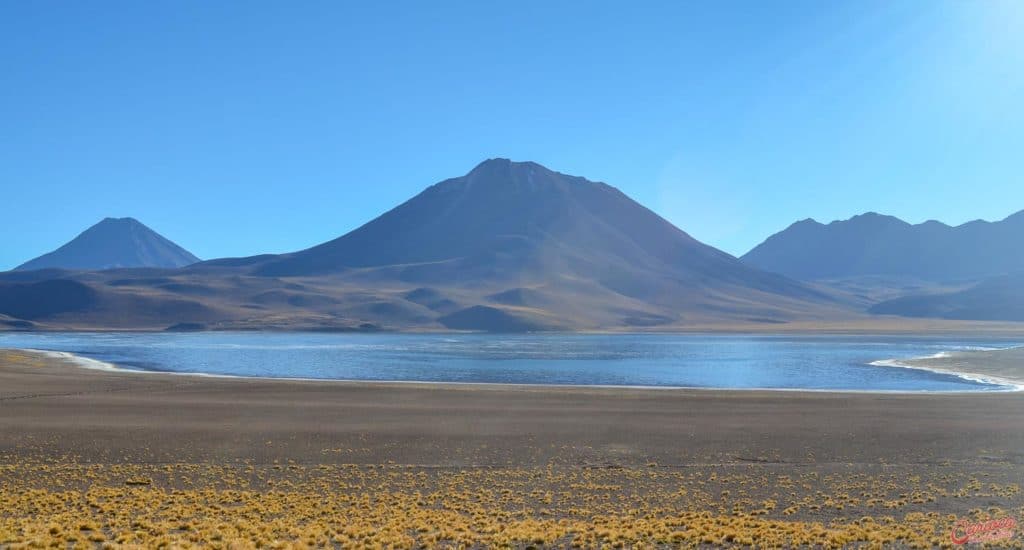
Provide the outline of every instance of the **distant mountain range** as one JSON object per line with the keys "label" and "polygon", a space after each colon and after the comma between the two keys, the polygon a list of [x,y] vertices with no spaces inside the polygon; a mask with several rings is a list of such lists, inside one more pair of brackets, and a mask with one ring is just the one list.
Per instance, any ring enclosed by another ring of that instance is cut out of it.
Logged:
{"label": "distant mountain range", "polygon": [[[85,273],[42,271],[0,274],[0,313],[44,327],[311,328],[346,330],[433,328],[503,331],[644,328],[787,322],[857,314],[842,296],[752,266],[696,240],[609,185],[555,172],[535,163],[494,159],[485,161],[464,176],[443,181],[365,225],[334,240],[296,253],[208,261],[178,269],[122,269]],[[179,265],[195,260],[190,255],[178,259]],[[110,266],[111,258],[92,265]]]}
{"label": "distant mountain range", "polygon": [[138,267],[173,268],[186,266],[200,261],[197,257],[149,228],[133,218],[106,218],[83,232],[71,241],[57,249],[18,266],[15,270],[34,270],[52,268],[74,270],[97,270]]}
{"label": "distant mountain range", "polygon": [[1024,237],[1024,214],[1024,210],[997,222],[975,221],[954,227],[935,221],[913,225],[894,217],[870,213],[825,225],[809,219],[801,221],[774,235],[742,257],[746,264],[807,281],[816,281],[865,299],[869,313],[936,318],[1010,321],[1024,321],[1024,255],[1020,252]]}
{"label": "distant mountain range", "polygon": [[845,220],[822,224],[812,219],[800,221],[775,234],[743,256],[741,260],[752,266],[804,280],[873,276],[891,276],[936,281],[971,280],[1012,273],[1024,270],[1024,255],[1020,251],[1024,236],[1024,210],[997,222],[975,221],[953,227],[934,220],[913,225],[891,216],[868,213]]}
{"label": "distant mountain range", "polygon": [[812,220],[797,222],[738,259],[698,241],[611,186],[552,171],[536,163],[489,159],[463,176],[442,181],[359,228],[333,240],[295,253],[199,261],[196,257],[131,218],[103,220],[61,248],[0,275],[0,328],[24,329],[99,328],[387,330],[441,329],[503,331],[562,330],[674,330],[687,328],[771,326],[784,323],[867,319],[872,315],[1012,321],[1024,321],[1024,211],[997,222],[976,221],[954,227],[933,221],[915,225],[871,212],[825,225]]}

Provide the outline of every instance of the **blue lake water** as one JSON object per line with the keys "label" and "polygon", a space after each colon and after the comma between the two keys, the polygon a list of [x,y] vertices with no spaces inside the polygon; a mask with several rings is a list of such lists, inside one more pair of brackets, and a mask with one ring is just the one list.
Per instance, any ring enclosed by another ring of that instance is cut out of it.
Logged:
{"label": "blue lake water", "polygon": [[873,361],[927,356],[950,351],[1013,347],[1019,342],[980,338],[939,338],[896,336],[795,336],[667,334],[580,335],[562,334],[494,335],[472,334],[214,333],[0,333],[0,347],[41,349],[69,352],[129,369],[245,376],[357,380],[741,388],[930,391],[987,391],[1007,388],[923,370],[871,365]]}

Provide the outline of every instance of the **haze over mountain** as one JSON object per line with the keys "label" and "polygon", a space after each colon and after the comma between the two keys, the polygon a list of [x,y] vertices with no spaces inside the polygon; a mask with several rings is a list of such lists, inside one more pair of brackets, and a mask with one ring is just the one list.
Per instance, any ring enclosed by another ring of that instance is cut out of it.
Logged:
{"label": "haze over mountain", "polygon": [[1019,254],[1024,237],[1024,210],[997,222],[974,221],[953,227],[934,220],[913,225],[896,218],[871,212],[842,221],[834,221],[826,225],[811,219],[802,220],[775,234],[743,256],[742,260],[752,266],[804,280],[867,276],[884,276],[914,278],[929,281],[950,281],[986,278],[1024,270],[1024,254]]}
{"label": "haze over mountain", "polygon": [[52,268],[75,270],[99,270],[115,268],[144,267],[169,268],[181,267],[198,262],[198,258],[133,218],[105,218],[56,250],[29,261],[15,268],[15,270],[34,270]]}
{"label": "haze over mountain", "polygon": [[818,289],[750,266],[725,253],[701,243],[609,185],[555,172],[534,163],[492,158],[465,175],[433,185],[410,200],[340,238],[296,253],[207,261],[179,270],[124,270],[57,276],[72,283],[53,287],[76,300],[73,308],[62,310],[50,302],[44,315],[36,315],[19,296],[49,291],[38,287],[56,275],[41,274],[29,280],[0,276],[0,313],[32,322],[97,326],[106,323],[223,328],[440,328],[482,330],[607,329],[638,327],[675,327],[734,323],[771,323],[850,315],[849,305]]}

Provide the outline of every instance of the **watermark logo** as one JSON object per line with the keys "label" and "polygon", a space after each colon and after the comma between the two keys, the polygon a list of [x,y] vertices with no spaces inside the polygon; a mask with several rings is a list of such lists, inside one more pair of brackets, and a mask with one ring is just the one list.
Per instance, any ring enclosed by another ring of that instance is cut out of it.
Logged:
{"label": "watermark logo", "polygon": [[972,522],[966,519],[958,519],[951,532],[951,540],[953,544],[962,545],[973,543],[982,543],[1006,540],[1013,537],[1017,528],[1017,522],[1012,516],[978,522]]}

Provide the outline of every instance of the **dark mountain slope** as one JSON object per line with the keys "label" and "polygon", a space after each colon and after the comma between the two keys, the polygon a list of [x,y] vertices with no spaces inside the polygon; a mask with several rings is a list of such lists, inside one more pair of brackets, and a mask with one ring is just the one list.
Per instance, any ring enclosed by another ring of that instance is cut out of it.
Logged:
{"label": "dark mountain slope", "polygon": [[923,317],[965,320],[1024,321],[1024,273],[988,278],[969,289],[948,293],[908,296],[882,302],[872,307],[870,311],[879,314],[892,314],[911,317]]}
{"label": "dark mountain slope", "polygon": [[809,219],[795,223],[785,230],[773,235],[741,258],[750,265],[803,280],[865,276],[909,277],[933,281],[948,281],[989,277],[1024,270],[1024,255],[1019,254],[1020,243],[1024,241],[1024,210],[997,222],[975,221],[953,227],[932,220],[915,226],[893,217],[870,213],[825,225]]}
{"label": "dark mountain slope", "polygon": [[106,218],[56,250],[22,264],[15,270],[36,270],[50,268],[57,268],[73,270],[97,270],[127,267],[149,267],[172,268],[185,266],[200,261],[194,255],[132,218]]}
{"label": "dark mountain slope", "polygon": [[222,318],[224,313],[199,301],[182,296],[162,293],[148,288],[141,291],[121,291],[96,282],[69,277],[60,279],[49,279],[36,282],[11,283],[0,280],[0,315],[22,320],[64,326],[78,326],[84,322],[86,326],[110,328],[162,328],[168,319],[182,319],[208,321]]}

